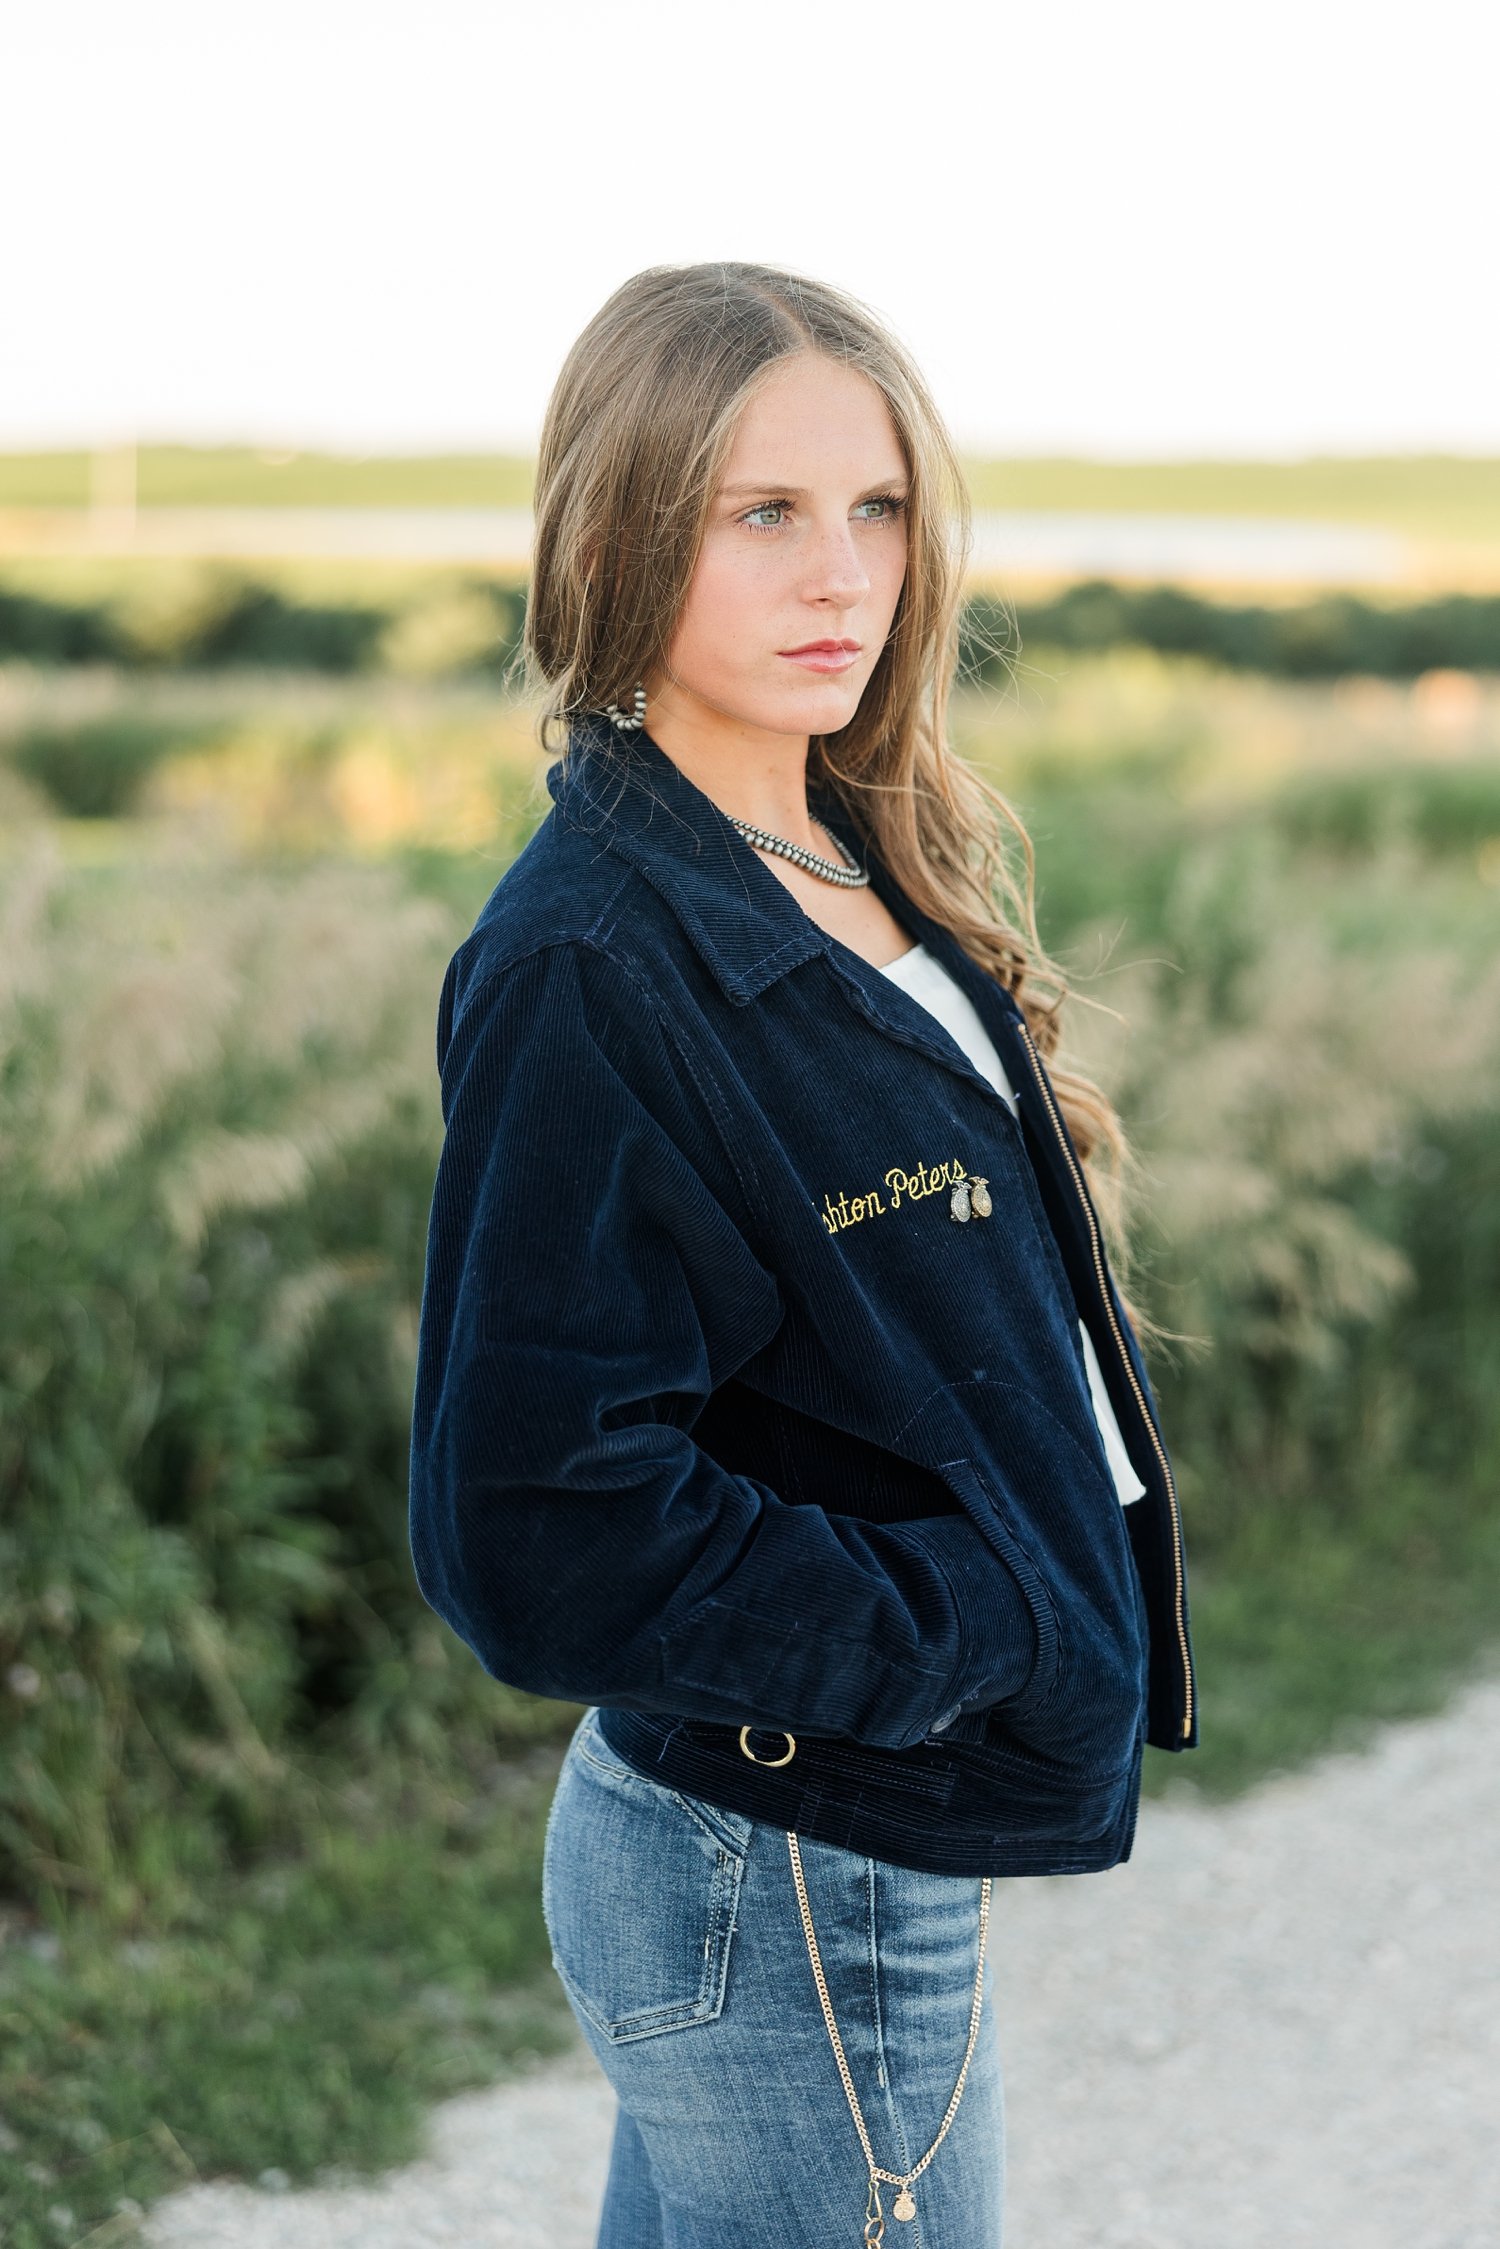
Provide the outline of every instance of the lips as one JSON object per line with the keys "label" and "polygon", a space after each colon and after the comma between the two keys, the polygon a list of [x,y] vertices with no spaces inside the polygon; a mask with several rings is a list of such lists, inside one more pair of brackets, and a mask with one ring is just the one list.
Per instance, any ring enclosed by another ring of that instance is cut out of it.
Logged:
{"label": "lips", "polygon": [[782,659],[795,663],[807,670],[831,674],[847,671],[861,653],[862,644],[853,639],[826,639],[779,652]]}

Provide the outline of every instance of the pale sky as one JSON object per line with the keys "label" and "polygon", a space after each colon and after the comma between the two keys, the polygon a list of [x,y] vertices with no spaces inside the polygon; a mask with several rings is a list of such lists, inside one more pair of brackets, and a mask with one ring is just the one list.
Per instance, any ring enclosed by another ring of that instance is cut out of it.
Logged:
{"label": "pale sky", "polygon": [[703,0],[262,0],[234,9],[181,0],[48,0],[8,11],[0,68],[0,211],[5,212],[0,341],[0,446],[166,436],[374,449],[532,446],[550,381],[573,335],[618,281],[645,264],[726,256],[783,262],[845,284],[886,312],[918,352],[961,439],[987,451],[1150,456],[1435,449],[1500,452],[1499,11],[1492,0],[1135,0],[844,0],[766,0],[735,8]]}

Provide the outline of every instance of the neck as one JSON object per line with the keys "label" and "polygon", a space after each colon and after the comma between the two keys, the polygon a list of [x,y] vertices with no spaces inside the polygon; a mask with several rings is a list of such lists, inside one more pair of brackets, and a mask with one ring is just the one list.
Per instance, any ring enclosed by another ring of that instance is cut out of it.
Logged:
{"label": "neck", "polygon": [[667,684],[651,696],[646,724],[651,740],[723,813],[821,853],[827,849],[821,831],[813,826],[807,810],[806,781],[809,736],[773,733],[738,720]]}

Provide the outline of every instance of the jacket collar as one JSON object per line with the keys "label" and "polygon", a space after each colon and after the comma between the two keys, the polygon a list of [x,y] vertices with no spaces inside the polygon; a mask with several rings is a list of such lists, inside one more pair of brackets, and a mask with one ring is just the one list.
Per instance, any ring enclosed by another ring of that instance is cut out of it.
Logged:
{"label": "jacket collar", "polygon": [[644,733],[625,741],[607,720],[590,718],[573,727],[568,758],[549,772],[548,785],[561,819],[633,866],[664,900],[727,997],[738,1005],[750,1001],[799,964],[829,950],[832,944],[718,809]]}
{"label": "jacket collar", "polygon": [[[644,733],[625,738],[603,717],[589,717],[572,728],[568,759],[551,769],[547,782],[561,819],[632,865],[665,901],[728,999],[745,1005],[806,960],[825,954],[885,1028],[970,1076],[945,1033],[914,1035],[909,1001],[895,999],[895,986],[818,927],[725,816]],[[1021,1015],[1014,999],[972,962],[948,931],[916,909],[865,845],[862,850],[876,895],[968,994],[991,1029],[1013,1030]],[[842,840],[855,844],[831,806]]]}

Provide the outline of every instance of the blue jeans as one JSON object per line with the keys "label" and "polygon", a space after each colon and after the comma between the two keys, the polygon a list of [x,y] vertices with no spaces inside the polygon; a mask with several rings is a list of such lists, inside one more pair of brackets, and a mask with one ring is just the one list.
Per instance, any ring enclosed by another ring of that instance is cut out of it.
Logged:
{"label": "blue jeans", "polygon": [[[563,1768],[548,1833],[544,1899],[556,1964],[581,2027],[621,2103],[598,2246],[602,2249],[834,2249],[862,2242],[868,2177],[812,1978],[784,1832],[666,1789],[621,1764],[588,1715],[577,1731]],[[925,2154],[948,2107],[967,2039],[978,1945],[979,1881],[911,1872],[829,1846],[803,1841],[804,1872],[828,1988],[878,2165],[903,2174]],[[883,2187],[886,2249],[999,2249],[1002,2234],[1003,2134],[999,2057],[988,1994],[963,2102],[948,2136],[913,2191],[918,2213],[910,2223],[893,2222],[894,2188]]]}

